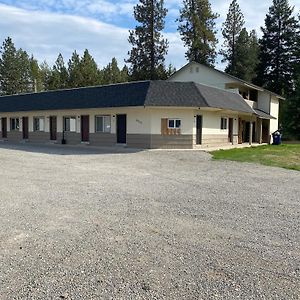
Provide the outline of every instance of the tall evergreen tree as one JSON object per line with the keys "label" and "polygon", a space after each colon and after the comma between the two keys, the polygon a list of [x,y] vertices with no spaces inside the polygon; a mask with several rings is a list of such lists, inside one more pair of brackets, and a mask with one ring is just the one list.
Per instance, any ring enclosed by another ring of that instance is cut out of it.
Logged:
{"label": "tall evergreen tree", "polygon": [[223,24],[223,28],[222,33],[224,40],[223,48],[219,53],[224,56],[222,62],[226,62],[228,63],[225,71],[230,74],[234,75],[236,71],[237,60],[238,58],[236,51],[236,46],[237,40],[243,28],[244,24],[244,18],[237,0],[233,0],[230,5],[226,20]]}
{"label": "tall evergreen tree", "polygon": [[62,54],[60,53],[53,67],[50,78],[49,79],[49,85],[48,87],[50,90],[63,89],[68,87],[68,72],[65,66],[64,60]]}
{"label": "tall evergreen tree", "polygon": [[39,92],[44,90],[43,82],[43,78],[41,70],[37,60],[32,56],[31,55],[30,62],[30,73],[31,91],[34,92]]}
{"label": "tall evergreen tree", "polygon": [[80,86],[93,86],[99,84],[99,77],[98,68],[96,63],[94,59],[90,54],[88,50],[86,49],[80,61],[80,70],[81,76],[82,82],[81,80]]}
{"label": "tall evergreen tree", "polygon": [[71,88],[76,88],[81,86],[83,82],[83,77],[81,71],[81,63],[80,56],[76,53],[78,52],[74,51],[68,63],[68,74],[69,72],[68,86]]}
{"label": "tall evergreen tree", "polygon": [[215,20],[218,16],[218,14],[213,13],[210,4],[208,0],[183,0],[183,7],[180,11],[180,16],[178,20],[179,24],[178,29],[185,45],[188,49],[186,53],[186,56],[189,61],[195,61],[207,65],[214,65],[216,54],[216,46],[217,42],[215,25],[216,26]]}
{"label": "tall evergreen tree", "polygon": [[30,60],[29,56],[26,51],[20,49],[18,50],[17,51],[16,60],[18,76],[17,87],[16,93],[23,93],[30,92],[34,91],[34,84],[31,71],[31,67]]}
{"label": "tall evergreen tree", "polygon": [[17,51],[11,38],[9,36],[3,43],[1,48],[0,67],[0,90],[1,94],[5,95],[9,95],[14,94],[18,92],[18,87],[20,78],[19,77],[18,66],[16,63],[17,55]]}
{"label": "tall evergreen tree", "polygon": [[296,33],[298,29],[297,21],[293,14],[293,8],[289,5],[288,0],[273,0],[273,5],[269,8],[269,12],[266,16],[265,21],[265,27],[262,29],[263,35],[260,41],[260,62],[258,70],[258,77],[256,82],[279,94],[288,95],[291,93],[293,85],[293,72],[296,59]]}
{"label": "tall evergreen tree", "polygon": [[42,91],[46,91],[50,89],[49,85],[52,72],[49,66],[46,61],[45,61],[41,63],[39,67],[40,71],[41,80],[42,84]]}
{"label": "tall evergreen tree", "polygon": [[284,131],[289,138],[300,140],[300,121],[299,123],[300,117],[300,16],[299,14],[298,29],[296,35],[297,35],[296,40],[296,49],[294,69],[293,75],[294,81],[294,88],[291,94],[285,102],[283,113],[282,112],[283,118],[283,122],[285,130]]}
{"label": "tall evergreen tree", "polygon": [[236,62],[236,66],[231,74],[237,77],[247,81],[252,81],[256,76],[256,70],[258,63],[259,46],[258,41],[255,30],[252,30],[249,35],[246,29],[247,28],[243,28],[236,42],[236,53],[237,57]]}
{"label": "tall evergreen tree", "polygon": [[117,60],[115,59],[117,58],[113,58],[111,62],[103,69],[103,82],[104,84],[119,83],[128,81],[128,69],[125,65],[124,68],[121,70],[119,69]]}
{"label": "tall evergreen tree", "polygon": [[164,20],[168,10],[164,8],[164,0],[140,0],[138,4],[134,8],[134,16],[139,25],[136,26],[134,30],[129,31],[129,42],[132,46],[132,50],[128,53],[129,57],[126,62],[130,63],[130,72],[133,80],[155,79],[159,79],[160,75],[158,71],[159,68],[164,68],[165,55],[167,54],[168,42],[162,36],[161,32],[164,28],[165,22]]}

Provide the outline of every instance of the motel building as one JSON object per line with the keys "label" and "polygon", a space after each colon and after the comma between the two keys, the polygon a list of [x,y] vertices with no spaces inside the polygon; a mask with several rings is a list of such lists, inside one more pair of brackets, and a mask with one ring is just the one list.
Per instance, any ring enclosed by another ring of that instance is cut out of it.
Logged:
{"label": "motel building", "polygon": [[179,149],[198,149],[240,144],[271,143],[271,134],[278,129],[278,120],[279,104],[284,98],[265,89],[244,81],[212,68],[197,63],[191,62],[175,73],[166,81],[145,81],[35,93],[6,96],[0,97],[0,141],[5,142],[50,143],[64,143],[72,145],[84,144],[96,146],[123,146],[146,149],[156,148]]}

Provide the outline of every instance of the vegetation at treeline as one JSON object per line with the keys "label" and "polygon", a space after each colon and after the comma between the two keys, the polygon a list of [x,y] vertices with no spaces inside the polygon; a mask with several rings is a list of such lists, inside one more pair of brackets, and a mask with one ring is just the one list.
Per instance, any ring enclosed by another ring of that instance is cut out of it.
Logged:
{"label": "vegetation at treeline", "polygon": [[264,165],[273,166],[300,171],[300,144],[287,144],[283,145],[267,145],[258,147],[254,147],[239,149],[239,148],[227,150],[219,150],[211,152],[214,159],[229,160],[233,161],[248,162],[259,163]]}
{"label": "vegetation at treeline", "polygon": [[[300,139],[300,15],[296,16],[296,13],[287,0],[274,0],[267,13],[262,31],[262,36],[259,40],[256,32],[245,27],[245,20],[237,0],[231,0],[227,16],[222,28],[224,42],[219,53],[217,49],[217,36],[216,21],[219,15],[212,10],[209,0],[183,0],[180,16],[176,21],[178,25],[178,31],[186,48],[185,55],[188,61],[195,61],[213,67],[218,54],[222,55],[222,61],[227,64],[225,71],[230,74],[264,87],[287,98],[282,106],[281,119],[287,134]],[[55,63],[51,68],[46,62],[40,63],[32,56],[22,49],[16,49],[14,43],[9,37],[5,40],[1,49],[0,64],[0,93],[4,95],[18,93],[68,88],[151,79],[166,79],[174,70],[174,66],[165,66],[165,58],[168,52],[168,40],[164,38],[162,33],[165,25],[165,18],[168,12],[164,5],[164,0],[140,0],[134,8],[134,14],[137,24],[135,28],[129,31],[129,36],[128,40],[132,47],[124,66],[120,68],[115,58],[103,68],[99,68],[89,51],[85,50],[81,57],[75,50],[67,63],[60,53]]]}

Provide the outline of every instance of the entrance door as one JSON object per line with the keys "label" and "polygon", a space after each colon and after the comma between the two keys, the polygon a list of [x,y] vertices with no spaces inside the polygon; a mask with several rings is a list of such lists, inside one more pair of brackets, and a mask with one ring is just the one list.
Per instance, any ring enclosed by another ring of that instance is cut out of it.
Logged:
{"label": "entrance door", "polygon": [[57,139],[57,117],[55,116],[50,116],[50,140],[52,141],[56,141]]}
{"label": "entrance door", "polygon": [[89,142],[89,116],[87,115],[83,115],[85,116],[81,116],[81,141],[84,142]]}
{"label": "entrance door", "polygon": [[28,123],[29,125],[28,118],[29,117],[23,117],[22,120],[22,125],[23,139],[28,139],[29,137],[29,130]]}
{"label": "entrance door", "polygon": [[2,125],[2,138],[7,138],[7,118],[2,118],[2,123],[1,121]]}
{"label": "entrance door", "polygon": [[233,143],[233,118],[229,118],[229,123],[228,134],[228,138],[229,142]]}
{"label": "entrance door", "polygon": [[202,143],[202,115],[197,115],[196,118],[196,144],[197,144],[201,145]]}
{"label": "entrance door", "polygon": [[127,118],[126,114],[119,114],[121,115],[117,115],[117,143],[122,144],[126,144],[126,140],[127,128],[126,130],[127,124]]}

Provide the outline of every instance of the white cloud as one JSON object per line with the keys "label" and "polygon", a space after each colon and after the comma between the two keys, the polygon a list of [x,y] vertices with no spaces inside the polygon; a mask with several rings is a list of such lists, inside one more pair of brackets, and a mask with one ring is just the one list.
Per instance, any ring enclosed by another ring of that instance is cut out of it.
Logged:
{"label": "white cloud", "polygon": [[[12,38],[18,48],[21,47],[31,54],[32,52],[39,61],[47,60],[52,65],[57,57],[58,53],[62,53],[66,62],[70,57],[72,52],[76,49],[80,53],[84,52],[85,47],[89,49],[99,66],[104,66],[110,61],[112,57],[116,57],[119,63],[122,65],[130,48],[128,41],[128,29],[115,26],[89,18],[37,11],[30,11],[10,6],[0,4],[0,40],[3,41],[8,35]],[[168,57],[166,63],[171,63],[177,67],[181,67],[185,63],[184,54],[184,50],[180,38],[177,33],[166,33],[165,36],[169,39],[170,47]]]}
{"label": "white cloud", "polygon": [[[60,51],[67,61],[74,49],[81,53],[87,47],[100,66],[106,65],[113,56],[117,58],[120,64],[123,64],[130,46],[127,41],[128,35],[128,28],[134,26],[133,13],[133,7],[139,0],[121,0],[117,1],[107,0],[30,0],[26,1],[20,0],[1,0],[9,5],[0,4],[0,42],[8,36],[12,37],[17,47],[21,47],[36,56],[40,61],[45,59],[52,65]],[[165,36],[169,41],[169,52],[166,63],[171,63],[178,68],[186,63],[184,56],[185,51],[178,33],[176,32],[178,25],[175,21],[179,14],[179,10],[182,5],[182,0],[165,0],[165,4],[169,11],[167,18]],[[246,21],[246,28],[251,29],[256,29],[260,36],[260,28],[264,23],[264,18],[273,0],[239,0],[240,5]],[[217,24],[219,44],[219,49],[223,43],[221,31],[222,24],[226,17],[231,0],[211,0],[213,11],[219,13],[220,17],[216,20]],[[300,8],[299,0],[289,0],[290,4],[295,6],[295,12],[299,12]],[[218,67],[224,68],[218,57]],[[110,24],[121,24],[120,26]]]}

